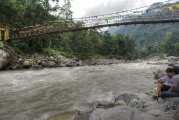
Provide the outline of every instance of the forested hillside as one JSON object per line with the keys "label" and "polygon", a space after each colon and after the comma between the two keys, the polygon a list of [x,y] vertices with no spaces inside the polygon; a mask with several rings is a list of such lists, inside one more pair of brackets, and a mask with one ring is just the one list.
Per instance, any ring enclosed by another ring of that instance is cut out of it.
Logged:
{"label": "forested hillside", "polygon": [[[179,41],[179,37],[177,35],[179,31],[179,24],[177,23],[171,23],[169,24],[163,24],[145,25],[133,25],[117,27],[112,27],[108,29],[108,30],[111,35],[122,34],[127,35],[133,39],[134,40],[135,40],[138,46],[138,57],[145,57],[152,54],[156,54],[163,55],[161,54],[174,55],[178,55],[177,53],[177,49],[178,49],[177,45]],[[151,7],[155,8],[155,5],[159,3],[156,3],[151,6]],[[162,4],[163,3],[159,4],[162,5]],[[173,51],[173,52],[170,51],[174,50]],[[153,14],[155,14],[154,12]],[[155,10],[154,11],[155,13]]]}

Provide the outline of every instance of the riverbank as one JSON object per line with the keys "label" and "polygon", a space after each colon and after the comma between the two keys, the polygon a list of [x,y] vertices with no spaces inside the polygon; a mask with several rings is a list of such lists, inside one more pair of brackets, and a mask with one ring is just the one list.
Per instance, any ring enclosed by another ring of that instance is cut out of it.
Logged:
{"label": "riverbank", "polygon": [[165,64],[172,65],[177,65],[179,62],[179,57],[170,56],[165,58],[166,59],[161,59],[158,57],[157,56],[149,58],[142,60],[128,60],[108,59],[100,58],[102,59],[97,59],[91,58],[93,59],[87,59],[83,60],[78,58],[67,58],[63,56],[59,55],[51,55],[35,53],[32,55],[21,56],[16,54],[12,47],[8,47],[10,46],[6,46],[4,47],[0,47],[0,69],[3,70],[12,70],[31,69],[41,69],[46,68],[65,67],[69,67],[84,66],[89,65],[87,66],[96,65],[106,65],[124,63],[133,63],[144,62],[148,64],[155,65],[161,65]]}
{"label": "riverbank", "polygon": [[55,55],[53,56],[44,56],[40,58],[39,57],[31,57],[19,58],[16,64],[10,64],[4,69],[7,70],[11,70],[28,69],[40,69],[47,68],[64,67],[70,67],[83,66],[90,65],[88,66],[95,65],[106,65],[115,64],[124,63],[124,61],[123,60],[111,59],[95,59],[81,60],[74,58],[71,59],[60,56]]}
{"label": "riverbank", "polygon": [[47,68],[64,67],[69,67],[84,66],[89,65],[87,66],[96,65],[106,65],[124,63],[135,63],[142,62],[153,65],[178,65],[179,62],[179,58],[177,57],[171,56],[164,59],[155,59],[137,60],[126,60],[108,59],[91,59],[81,60],[77,58],[72,58],[70,59],[60,55],[56,55],[50,56],[39,54],[34,54],[34,55],[22,57],[19,57],[15,62],[12,60],[10,60],[10,63],[3,69],[6,70],[13,70],[30,69],[40,69]]}

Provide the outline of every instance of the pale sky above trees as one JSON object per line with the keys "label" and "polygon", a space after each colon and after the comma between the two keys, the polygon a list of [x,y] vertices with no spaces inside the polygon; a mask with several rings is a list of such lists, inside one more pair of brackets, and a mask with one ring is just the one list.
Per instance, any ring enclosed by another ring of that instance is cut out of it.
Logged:
{"label": "pale sky above trees", "polygon": [[90,16],[102,14],[115,12],[137,8],[150,5],[153,3],[158,2],[172,1],[175,2],[179,0],[73,0],[71,1],[72,5],[72,9],[70,9],[74,12],[73,14],[73,18],[76,18]]}

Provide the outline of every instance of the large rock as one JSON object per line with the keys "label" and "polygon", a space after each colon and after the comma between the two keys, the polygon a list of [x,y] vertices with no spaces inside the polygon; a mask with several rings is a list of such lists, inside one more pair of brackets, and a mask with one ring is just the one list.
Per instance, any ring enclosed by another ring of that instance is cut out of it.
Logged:
{"label": "large rock", "polygon": [[128,106],[116,106],[116,107],[108,109],[107,110],[103,109],[100,108],[93,111],[90,115],[89,120],[157,120],[155,116],[142,112],[139,112],[139,111]]}
{"label": "large rock", "polygon": [[176,60],[172,59],[173,60],[169,60],[168,63],[169,66],[173,66],[177,64],[178,62]]}
{"label": "large rock", "polygon": [[31,67],[33,63],[33,60],[32,59],[28,59],[23,62],[23,67],[27,69]]}
{"label": "large rock", "polygon": [[49,61],[48,63],[48,67],[56,67],[56,63],[53,61]]}
{"label": "large rock", "polygon": [[165,69],[161,69],[163,70],[159,69],[153,72],[154,76],[155,81],[156,80],[166,75]]}
{"label": "large rock", "polygon": [[0,70],[4,69],[10,62],[10,57],[9,53],[5,52],[4,50],[0,49]]}

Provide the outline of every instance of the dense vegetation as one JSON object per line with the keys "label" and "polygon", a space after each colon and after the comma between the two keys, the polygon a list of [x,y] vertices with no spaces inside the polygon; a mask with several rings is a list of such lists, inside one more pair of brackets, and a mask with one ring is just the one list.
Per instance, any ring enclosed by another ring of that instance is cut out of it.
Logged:
{"label": "dense vegetation", "polygon": [[[58,34],[50,36],[45,36],[33,38],[30,38],[22,40],[17,40],[9,42],[8,44],[14,47],[19,54],[24,55],[28,54],[32,54],[36,52],[50,54],[59,54],[64,55],[68,57],[77,57],[85,59],[86,58],[94,58],[105,57],[109,58],[128,59],[132,59],[136,57],[135,52],[136,43],[130,38],[121,34],[119,34],[112,36],[107,32],[99,32],[96,30],[85,30],[87,31],[71,32],[62,34]],[[82,25],[82,23],[76,24],[70,19],[72,15],[70,0],[65,0],[66,5],[60,3],[65,1],[51,0],[9,0],[3,1],[5,0],[0,0],[0,5],[3,7],[0,7],[0,23],[6,23],[10,26],[11,30],[16,30],[23,29],[28,26],[33,26],[44,25],[48,23],[48,21],[61,20],[61,19],[71,21],[75,26]],[[55,3],[55,5],[51,5]]]}
{"label": "dense vegetation", "polygon": [[[172,23],[170,24],[164,24],[146,25],[135,25],[120,27],[112,27],[107,31],[111,32],[109,33],[115,35],[120,33],[121,34],[129,35],[132,39],[136,41],[138,47],[137,48],[138,57],[141,58],[141,57],[143,58],[148,56],[157,55],[161,56],[161,57],[165,55],[169,56],[172,55],[178,56],[179,50],[179,34],[178,36],[179,30],[179,24],[177,23]],[[156,3],[155,5],[150,6],[155,8]],[[161,4],[162,6],[162,3]]]}

